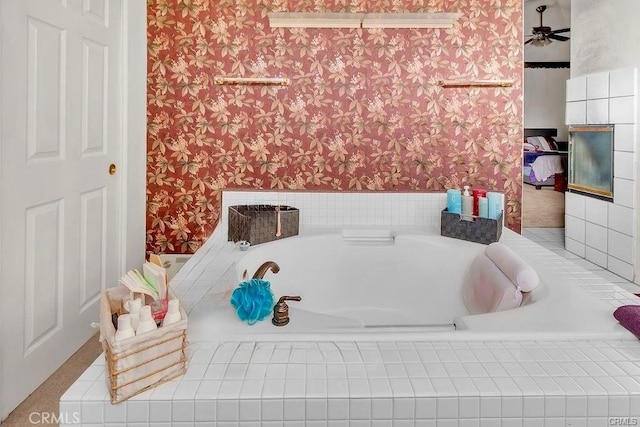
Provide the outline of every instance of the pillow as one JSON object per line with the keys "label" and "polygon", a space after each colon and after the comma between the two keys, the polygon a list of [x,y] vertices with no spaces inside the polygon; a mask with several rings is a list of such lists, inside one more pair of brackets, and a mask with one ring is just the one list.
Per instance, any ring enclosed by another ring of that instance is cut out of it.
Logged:
{"label": "pillow", "polygon": [[530,144],[535,147],[535,151],[557,151],[558,147],[555,141],[552,137],[537,136],[533,137],[527,137],[526,142]]}
{"label": "pillow", "polygon": [[523,145],[524,152],[525,151],[536,151],[536,146],[527,142],[526,141]]}
{"label": "pillow", "polygon": [[539,282],[539,277],[534,269],[518,256],[512,249],[500,242],[494,242],[487,246],[485,252],[487,256],[510,280],[517,289],[523,292],[529,292],[538,286]]}
{"label": "pillow", "polygon": [[484,254],[480,254],[474,259],[466,277],[463,287],[463,298],[466,306],[471,314],[477,314],[501,311],[516,308],[520,306],[522,301],[522,294],[490,259]]}

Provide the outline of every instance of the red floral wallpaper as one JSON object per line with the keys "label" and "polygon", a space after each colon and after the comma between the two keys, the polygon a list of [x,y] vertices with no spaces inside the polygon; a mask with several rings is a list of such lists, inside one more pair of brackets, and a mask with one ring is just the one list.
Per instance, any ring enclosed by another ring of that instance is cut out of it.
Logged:
{"label": "red floral wallpaper", "polygon": [[[148,0],[148,188],[147,247],[150,251],[184,253],[194,252],[211,233],[219,218],[219,195],[222,188],[234,188],[339,191],[441,191],[466,184],[506,193],[508,226],[520,230],[522,111],[522,8],[520,0]],[[270,29],[266,13],[270,11],[445,12],[458,11],[464,13],[452,29]],[[290,77],[290,87],[213,85],[213,76],[239,76]],[[434,83],[439,79],[511,79],[516,82],[512,88],[441,88]]]}

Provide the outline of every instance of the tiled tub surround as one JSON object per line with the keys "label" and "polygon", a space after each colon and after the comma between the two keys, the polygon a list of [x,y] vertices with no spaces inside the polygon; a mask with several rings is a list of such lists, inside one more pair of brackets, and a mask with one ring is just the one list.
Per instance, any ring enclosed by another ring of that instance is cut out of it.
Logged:
{"label": "tiled tub surround", "polygon": [[639,151],[637,147],[637,72],[635,68],[610,71],[573,78],[567,81],[567,101],[566,120],[568,125],[579,125],[614,124],[614,202],[609,202],[574,193],[566,193],[565,208],[566,249],[629,280],[634,280],[638,268],[636,256],[637,246],[637,229],[636,195],[638,190],[637,171],[637,158]]}
{"label": "tiled tub surround", "polygon": [[[574,339],[537,340],[527,336],[478,340],[404,340],[399,337],[387,341],[365,340],[274,342],[261,341],[191,342],[190,364],[184,377],[153,389],[118,405],[109,404],[103,357],[99,358],[61,398],[61,414],[79,413],[83,425],[184,426],[476,426],[611,426],[609,417],[634,417],[640,420],[640,342],[628,334],[628,338],[592,339],[578,336]],[[535,265],[545,264],[549,273],[568,286],[581,289],[614,308],[623,304],[637,304],[640,300],[606,280],[518,235],[505,229],[502,239]],[[203,248],[194,255],[172,282],[175,292],[190,309],[196,303],[218,297],[210,289],[233,265],[232,254],[235,250],[219,227]],[[425,195],[419,206],[433,206],[433,213],[439,212],[444,196]],[[438,230],[437,217],[428,218],[429,208],[423,211],[424,229]],[[362,218],[359,207],[368,205],[360,199],[345,217]],[[329,227],[318,219],[316,228]],[[285,196],[262,193],[261,197]]]}

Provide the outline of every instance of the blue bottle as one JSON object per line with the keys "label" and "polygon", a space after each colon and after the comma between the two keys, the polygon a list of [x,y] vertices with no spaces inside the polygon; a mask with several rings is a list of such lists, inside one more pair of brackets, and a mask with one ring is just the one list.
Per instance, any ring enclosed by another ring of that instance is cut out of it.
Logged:
{"label": "blue bottle", "polygon": [[499,215],[503,210],[503,197],[502,193],[494,192],[487,192],[488,208],[488,217],[491,219],[497,219]]}
{"label": "blue bottle", "polygon": [[460,214],[462,213],[462,200],[461,191],[458,189],[448,189],[447,192],[447,209],[449,213],[453,213]]}

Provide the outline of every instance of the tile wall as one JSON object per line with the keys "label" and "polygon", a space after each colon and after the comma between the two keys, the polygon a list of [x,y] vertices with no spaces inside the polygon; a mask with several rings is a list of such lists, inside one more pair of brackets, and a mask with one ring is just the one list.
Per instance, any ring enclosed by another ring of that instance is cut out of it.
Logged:
{"label": "tile wall", "polygon": [[637,233],[634,226],[636,203],[638,142],[637,141],[637,70],[632,68],[575,77],[567,81],[566,125],[577,125],[614,124],[614,201],[609,202],[573,193],[565,193],[565,245],[567,250],[629,280],[635,280],[636,240]]}
{"label": "tile wall", "polygon": [[224,191],[222,201],[222,226],[216,229],[227,230],[228,207],[232,205],[251,204],[277,204],[293,206],[300,210],[300,227],[305,228],[360,227],[417,227],[440,228],[440,212],[446,207],[446,193],[356,193],[346,192],[336,193],[302,192]]}

